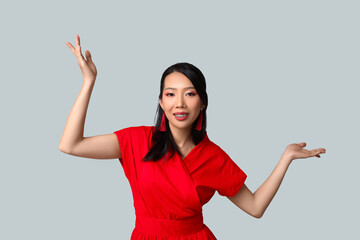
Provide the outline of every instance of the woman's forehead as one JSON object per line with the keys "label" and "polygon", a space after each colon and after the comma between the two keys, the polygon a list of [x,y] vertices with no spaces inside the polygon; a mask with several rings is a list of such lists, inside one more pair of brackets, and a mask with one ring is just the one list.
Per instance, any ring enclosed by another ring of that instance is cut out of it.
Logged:
{"label": "woman's forehead", "polygon": [[190,80],[182,73],[176,72],[174,72],[166,76],[164,84],[165,88],[177,88],[175,89],[182,88],[194,88],[194,87]]}

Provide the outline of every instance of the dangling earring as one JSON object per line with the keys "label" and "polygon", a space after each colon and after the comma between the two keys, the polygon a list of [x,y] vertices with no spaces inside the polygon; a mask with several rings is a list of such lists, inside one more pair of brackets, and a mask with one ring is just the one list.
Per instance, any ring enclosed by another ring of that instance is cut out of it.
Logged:
{"label": "dangling earring", "polygon": [[195,129],[199,131],[201,131],[202,125],[203,111],[202,109],[200,113],[199,120],[198,121]]}
{"label": "dangling earring", "polygon": [[163,132],[167,131],[166,130],[165,116],[165,112],[163,112],[162,118],[159,130]]}

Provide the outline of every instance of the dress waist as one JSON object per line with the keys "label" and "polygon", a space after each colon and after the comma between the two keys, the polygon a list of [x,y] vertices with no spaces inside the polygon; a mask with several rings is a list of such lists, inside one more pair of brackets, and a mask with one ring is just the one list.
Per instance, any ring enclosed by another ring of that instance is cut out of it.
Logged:
{"label": "dress waist", "polygon": [[201,231],[205,226],[203,222],[203,217],[202,213],[192,217],[181,219],[174,220],[166,219],[153,218],[140,216],[136,216],[136,221],[135,230],[146,234],[157,235],[169,235],[176,236],[187,235],[195,233]]}

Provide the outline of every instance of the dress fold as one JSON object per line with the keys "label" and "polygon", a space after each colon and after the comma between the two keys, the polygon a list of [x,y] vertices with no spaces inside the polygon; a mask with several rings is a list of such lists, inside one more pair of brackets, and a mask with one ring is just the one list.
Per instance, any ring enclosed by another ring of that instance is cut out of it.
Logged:
{"label": "dress fold", "polygon": [[221,148],[208,139],[207,134],[190,152],[183,160],[177,152],[172,158],[165,161],[150,161],[146,162],[142,160],[151,147],[151,139],[155,129],[155,126],[140,126],[125,128],[114,132],[117,136],[122,156],[119,160],[131,187],[134,203],[136,218],[135,225],[130,240],[217,240],[209,228],[205,225],[203,219],[202,206],[209,201],[216,191],[221,192],[224,196],[233,194],[242,186],[247,176],[230,158]]}

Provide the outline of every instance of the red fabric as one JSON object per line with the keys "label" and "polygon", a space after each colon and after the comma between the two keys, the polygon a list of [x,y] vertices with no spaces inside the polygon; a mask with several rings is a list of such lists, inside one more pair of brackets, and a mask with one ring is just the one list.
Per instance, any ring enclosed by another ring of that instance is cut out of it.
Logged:
{"label": "red fabric", "polygon": [[131,240],[213,240],[217,239],[207,226],[203,223],[202,206],[209,201],[216,191],[223,196],[232,196],[236,194],[244,183],[247,176],[226,153],[206,136],[199,144],[194,147],[184,160],[177,153],[170,159],[146,162],[141,160],[151,147],[151,139],[155,126],[139,126],[126,128],[114,132],[117,136],[122,156],[119,160],[130,184],[133,196],[136,218],[135,227],[132,233]]}

